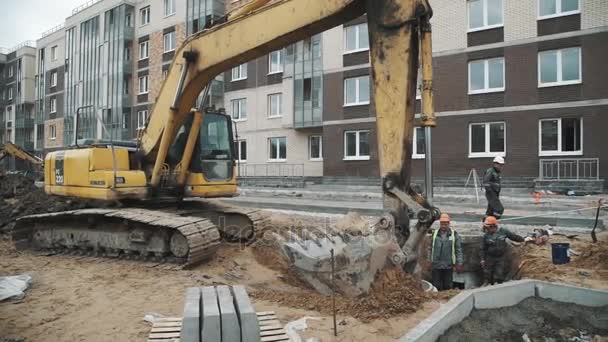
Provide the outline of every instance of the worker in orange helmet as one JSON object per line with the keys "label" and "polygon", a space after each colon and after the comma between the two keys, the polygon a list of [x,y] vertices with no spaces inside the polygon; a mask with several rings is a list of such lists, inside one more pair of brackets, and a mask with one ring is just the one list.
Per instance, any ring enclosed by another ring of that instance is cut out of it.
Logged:
{"label": "worker in orange helmet", "polygon": [[452,229],[450,225],[451,221],[448,214],[444,213],[440,215],[440,229],[433,231],[429,259],[432,264],[432,284],[439,290],[450,290],[453,286],[453,270],[459,273],[463,271],[463,256],[461,239],[458,233]]}
{"label": "worker in orange helmet", "polygon": [[513,233],[505,228],[499,228],[497,219],[493,216],[487,216],[484,222],[484,229],[485,233],[482,239],[480,251],[481,266],[483,270],[484,280],[483,286],[496,283],[502,283],[504,279],[505,263],[505,253],[508,246],[506,238],[517,242],[523,242],[525,238]]}

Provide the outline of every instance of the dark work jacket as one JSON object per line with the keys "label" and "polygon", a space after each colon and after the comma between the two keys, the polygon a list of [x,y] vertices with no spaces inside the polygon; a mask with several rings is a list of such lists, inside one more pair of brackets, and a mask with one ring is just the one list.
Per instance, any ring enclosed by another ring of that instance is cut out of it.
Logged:
{"label": "dark work jacket", "polygon": [[501,189],[501,179],[500,172],[493,167],[490,167],[486,172],[483,179],[483,185],[486,192],[491,192],[499,196]]}
{"label": "dark work jacket", "polygon": [[484,235],[482,241],[480,250],[480,254],[481,260],[484,260],[487,256],[492,257],[499,257],[503,255],[506,250],[507,246],[507,238],[514,241],[519,242],[523,242],[524,238],[516,234],[515,234],[504,228],[499,228],[496,232],[492,234],[487,232]]}

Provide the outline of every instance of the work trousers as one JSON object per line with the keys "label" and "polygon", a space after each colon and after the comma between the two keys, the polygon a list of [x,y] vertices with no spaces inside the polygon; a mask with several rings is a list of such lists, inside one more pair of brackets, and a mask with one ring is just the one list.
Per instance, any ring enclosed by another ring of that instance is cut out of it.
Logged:
{"label": "work trousers", "polygon": [[486,217],[489,216],[493,216],[499,219],[502,215],[504,211],[504,208],[500,201],[499,196],[498,194],[492,191],[486,191],[486,198],[488,202],[486,213]]}
{"label": "work trousers", "polygon": [[432,269],[432,283],[439,291],[448,290],[453,288],[453,268],[447,269]]}
{"label": "work trousers", "polygon": [[502,283],[504,279],[505,269],[505,260],[504,256],[486,256],[485,261],[485,265],[483,270],[484,276],[484,282],[489,284]]}

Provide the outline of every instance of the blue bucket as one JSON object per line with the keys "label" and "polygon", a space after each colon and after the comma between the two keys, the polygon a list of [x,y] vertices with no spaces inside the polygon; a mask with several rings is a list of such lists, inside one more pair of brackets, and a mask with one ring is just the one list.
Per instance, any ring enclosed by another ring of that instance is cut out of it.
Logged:
{"label": "blue bucket", "polygon": [[553,264],[565,264],[570,262],[569,250],[570,244],[568,243],[552,243],[552,260]]}

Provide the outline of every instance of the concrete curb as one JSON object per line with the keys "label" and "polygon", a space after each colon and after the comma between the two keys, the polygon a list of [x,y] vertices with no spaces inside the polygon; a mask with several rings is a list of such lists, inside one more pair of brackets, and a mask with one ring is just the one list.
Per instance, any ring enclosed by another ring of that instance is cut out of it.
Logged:
{"label": "concrete curb", "polygon": [[469,315],[473,309],[489,309],[512,306],[529,297],[538,297],[568,303],[573,303],[586,306],[603,306],[608,305],[608,291],[591,289],[560,283],[554,283],[530,279],[526,279],[462,292],[443,305],[405,335],[397,340],[401,342],[434,342],[451,327],[459,323]]}

